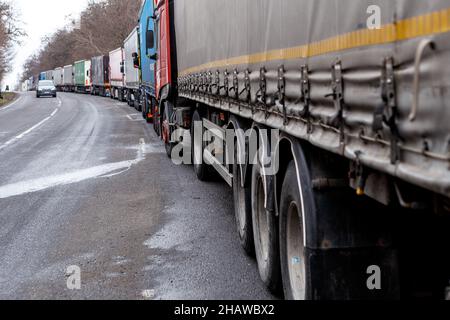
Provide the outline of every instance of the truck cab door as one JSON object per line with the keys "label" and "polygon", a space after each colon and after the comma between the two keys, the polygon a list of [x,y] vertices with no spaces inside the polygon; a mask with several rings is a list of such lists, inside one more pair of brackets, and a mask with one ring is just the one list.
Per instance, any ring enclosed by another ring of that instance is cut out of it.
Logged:
{"label": "truck cab door", "polygon": [[158,41],[156,26],[156,20],[149,14],[153,14],[153,1],[150,1],[151,9],[147,18],[145,39],[146,49],[145,55],[149,58],[149,68],[152,76],[150,82],[155,86],[156,65],[157,61]]}
{"label": "truck cab door", "polygon": [[168,1],[164,1],[163,5],[160,6],[156,21],[156,25],[155,28],[157,37],[156,66],[156,93],[158,99],[162,88],[171,83],[170,74],[170,38],[169,15],[169,6]]}

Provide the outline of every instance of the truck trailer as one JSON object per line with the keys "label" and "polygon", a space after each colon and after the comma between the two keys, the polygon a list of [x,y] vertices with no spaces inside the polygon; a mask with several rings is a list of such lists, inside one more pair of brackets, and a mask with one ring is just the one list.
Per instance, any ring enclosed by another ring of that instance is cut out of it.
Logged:
{"label": "truck trailer", "polygon": [[91,61],[89,60],[81,60],[74,63],[74,80],[75,92],[80,93],[89,93],[91,90],[91,80],[90,75],[91,65]]}
{"label": "truck trailer", "polygon": [[[161,134],[169,156],[178,161],[194,163],[194,170],[199,180],[209,180],[214,173],[222,177],[233,190],[238,236],[246,252],[255,255],[262,281],[273,292],[283,292],[286,299],[374,299],[413,296],[443,297],[450,278],[450,265],[442,256],[449,250],[450,164],[450,4],[445,0],[343,1],[307,0],[175,0],[157,0],[153,28],[146,30],[146,52],[156,49],[156,96],[158,109],[155,127]],[[381,274],[379,286],[369,282],[373,273]],[[373,25],[372,11],[381,13],[379,25]]]}
{"label": "truck trailer", "polygon": [[109,71],[109,55],[100,55],[102,56],[93,57],[91,60],[91,77],[92,87],[91,94],[93,95],[108,96],[110,93],[111,86],[110,88]]}
{"label": "truck trailer", "polygon": [[45,80],[54,80],[53,70],[49,70],[45,72]]}
{"label": "truck trailer", "polygon": [[119,48],[114,50],[109,53],[109,65],[111,88],[111,98],[120,100],[121,101],[125,101],[124,88],[124,52],[123,48]]}
{"label": "truck trailer", "polygon": [[127,99],[129,105],[140,111],[141,110],[140,95],[140,75],[139,68],[140,64],[139,53],[139,39],[138,28],[135,28],[125,40],[124,43],[124,55],[125,77],[125,91]]}
{"label": "truck trailer", "polygon": [[74,69],[73,65],[65,65],[63,69],[63,91],[68,92],[74,92],[75,88],[74,83]]}
{"label": "truck trailer", "polygon": [[[139,18],[139,25],[138,29],[139,33],[139,39],[140,75],[140,81],[142,109],[142,115],[148,122],[152,122],[153,120],[157,105],[156,101],[155,84],[155,60],[151,57],[155,58],[156,50],[155,46],[151,48],[147,43],[150,42],[154,42],[152,29],[154,31],[154,21],[152,17],[154,14],[154,0],[145,0],[142,5]],[[147,34],[149,34],[150,38],[147,38]]]}
{"label": "truck trailer", "polygon": [[53,72],[53,79],[55,86],[56,87],[58,91],[62,91],[63,85],[63,75],[64,69],[62,68],[56,68]]}
{"label": "truck trailer", "polygon": [[36,77],[32,76],[28,78],[27,83],[28,91],[34,91],[36,89],[36,85],[35,81]]}

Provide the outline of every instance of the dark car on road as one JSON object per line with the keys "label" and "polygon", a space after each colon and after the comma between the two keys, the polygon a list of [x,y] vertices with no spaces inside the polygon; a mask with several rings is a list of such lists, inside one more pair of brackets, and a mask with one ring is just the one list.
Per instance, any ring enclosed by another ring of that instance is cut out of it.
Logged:
{"label": "dark car on road", "polygon": [[57,91],[53,81],[51,80],[42,80],[40,81],[39,82],[36,91],[36,97],[39,98],[45,96],[56,97],[57,95]]}

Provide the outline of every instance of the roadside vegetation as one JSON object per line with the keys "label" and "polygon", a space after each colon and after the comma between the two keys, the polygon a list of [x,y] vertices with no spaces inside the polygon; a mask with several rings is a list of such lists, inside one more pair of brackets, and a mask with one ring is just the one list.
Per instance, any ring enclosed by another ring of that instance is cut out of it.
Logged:
{"label": "roadside vegetation", "polygon": [[10,71],[11,67],[11,63],[13,56],[13,48],[14,44],[19,42],[19,40],[24,34],[23,30],[20,27],[20,22],[18,19],[17,15],[9,1],[0,0],[0,84],[6,74]]}
{"label": "roadside vegetation", "polygon": [[0,108],[1,108],[6,105],[13,101],[16,97],[16,94],[12,92],[8,92],[6,93],[2,93],[0,97]]}
{"label": "roadside vegetation", "polygon": [[136,25],[136,17],[139,12],[141,4],[141,0],[104,0],[102,1],[91,1],[88,6],[81,14],[81,15],[65,28],[57,31],[43,40],[43,45],[41,50],[27,60],[24,66],[24,72],[21,80],[23,81],[38,74],[43,70],[52,70],[56,68],[71,64],[75,61],[86,59],[91,57],[105,54],[121,46],[123,41]]}

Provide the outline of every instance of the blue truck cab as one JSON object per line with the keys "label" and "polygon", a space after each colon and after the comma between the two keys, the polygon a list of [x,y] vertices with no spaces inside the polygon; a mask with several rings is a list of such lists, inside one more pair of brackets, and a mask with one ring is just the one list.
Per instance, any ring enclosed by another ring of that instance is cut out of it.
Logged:
{"label": "blue truck cab", "polygon": [[47,80],[46,77],[46,72],[41,72],[39,75],[39,81],[43,80]]}
{"label": "blue truck cab", "polygon": [[149,122],[152,121],[155,113],[156,102],[155,83],[155,60],[150,58],[157,53],[156,52],[154,33],[155,22],[153,17],[154,15],[154,0],[144,0],[140,13],[139,21],[139,25],[140,63],[142,105],[143,115]]}

